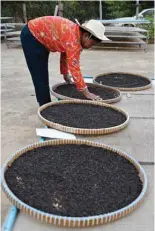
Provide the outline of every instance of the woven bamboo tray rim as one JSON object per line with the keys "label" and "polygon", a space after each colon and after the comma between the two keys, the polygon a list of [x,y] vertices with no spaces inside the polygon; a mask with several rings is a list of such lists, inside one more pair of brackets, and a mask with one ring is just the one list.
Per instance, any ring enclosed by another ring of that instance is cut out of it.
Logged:
{"label": "woven bamboo tray rim", "polygon": [[[81,100],[63,100],[61,101],[55,102],[51,102],[43,105],[39,108],[37,113],[42,122],[46,125],[55,129],[75,134],[86,135],[96,135],[107,134],[115,132],[120,130],[124,128],[128,125],[129,121],[129,116],[127,112],[122,109],[116,107],[112,105],[97,101]],[[98,105],[104,107],[109,107],[115,110],[120,112],[126,116],[126,121],[123,123],[114,127],[105,128],[95,129],[91,129],[77,128],[66,126],[56,123],[49,121],[42,116],[41,113],[43,110],[51,106],[56,105],[61,105],[63,104],[85,104]]]}
{"label": "woven bamboo tray rim", "polygon": [[[117,89],[112,87],[100,85],[95,83],[87,83],[88,88],[90,86],[94,86],[98,87],[103,88],[103,91],[106,87],[106,89],[113,90],[117,95],[117,97],[109,99],[103,100],[102,101],[102,102],[107,103],[113,103],[117,102],[121,99],[122,95],[120,91]],[[53,85],[50,89],[51,94],[57,98],[59,99],[66,100],[77,100],[76,98],[72,98],[72,97],[65,96],[54,91],[59,87],[64,85],[68,85],[68,84],[64,82],[65,83],[60,83]]]}
{"label": "woven bamboo tray rim", "polygon": [[[144,198],[147,188],[147,178],[144,170],[138,162],[132,157],[124,152],[101,143],[97,143],[85,140],[49,140],[47,141],[41,142],[26,146],[26,147],[19,150],[10,157],[3,166],[2,171],[2,188],[8,199],[17,207],[24,212],[33,217],[43,222],[44,222],[60,226],[73,227],[86,227],[105,224],[119,219],[129,214],[133,211],[140,205]],[[125,158],[134,165],[138,172],[140,178],[143,184],[142,190],[138,197],[131,203],[125,207],[121,209],[117,210],[113,212],[99,215],[84,217],[72,217],[60,216],[47,213],[43,212],[32,207],[24,203],[16,197],[13,193],[9,188],[5,179],[5,173],[8,167],[10,167],[15,160],[20,156],[27,152],[27,151],[35,149],[39,147],[42,147],[50,145],[52,146],[59,145],[63,145],[66,144],[74,144],[81,145],[85,144],[86,145],[95,147],[99,147],[110,150],[121,156]]]}
{"label": "woven bamboo tray rim", "polygon": [[136,74],[128,72],[106,72],[108,73],[104,73],[96,76],[94,77],[93,78],[93,83],[104,86],[109,86],[107,85],[101,84],[96,81],[97,78],[101,76],[112,74],[118,73],[119,74],[128,74],[134,76],[132,75],[136,76],[146,79],[149,81],[149,84],[146,85],[141,87],[130,88],[116,87],[112,86],[112,87],[121,91],[139,91],[147,89],[152,87],[152,84],[150,79],[145,76],[141,75],[136,73]]}

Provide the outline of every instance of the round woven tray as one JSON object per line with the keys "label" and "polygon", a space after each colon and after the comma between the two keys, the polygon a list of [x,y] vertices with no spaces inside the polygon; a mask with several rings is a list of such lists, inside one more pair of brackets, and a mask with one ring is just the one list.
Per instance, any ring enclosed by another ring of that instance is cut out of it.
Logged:
{"label": "round woven tray", "polygon": [[111,72],[107,73],[104,73],[97,76],[93,78],[93,82],[96,84],[104,86],[108,86],[106,85],[103,84],[103,85],[97,82],[96,79],[101,76],[118,73],[118,74],[125,74],[134,75],[148,80],[149,82],[149,84],[141,87],[129,88],[118,87],[110,86],[111,87],[112,87],[119,90],[124,91],[137,91],[144,90],[150,88],[151,88],[152,84],[151,85],[151,80],[148,78],[144,76],[137,74],[135,74],[127,72],[117,72],[117,73],[115,72]]}
{"label": "round woven tray", "polygon": [[[117,89],[107,86],[104,86],[96,84],[91,83],[87,83],[87,86],[90,87],[95,87],[95,86],[99,87],[104,90],[105,89],[110,90],[115,92],[116,96],[115,98],[102,100],[102,102],[107,103],[113,103],[119,101],[121,98],[121,92]],[[59,86],[68,85],[67,83],[60,83],[53,85],[50,90],[52,95],[59,99],[66,100],[76,100],[76,98],[73,98],[59,94],[60,93],[56,93],[56,90]]]}
{"label": "round woven tray", "polygon": [[[98,135],[111,133],[116,132],[124,128],[128,125],[129,120],[129,116],[127,112],[112,105],[106,104],[101,102],[85,100],[64,100],[56,102],[51,102],[44,105],[39,108],[37,113],[42,122],[46,125],[52,128],[66,132],[77,134],[88,135]],[[41,113],[43,110],[54,105],[59,105],[61,106],[63,104],[77,104],[87,104],[98,105],[102,107],[109,107],[122,113],[126,116],[126,121],[123,123],[114,127],[105,128],[97,129],[87,129],[70,127],[66,126],[56,123],[49,121],[42,116]]]}
{"label": "round woven tray", "polygon": [[[132,157],[121,151],[108,146],[103,144],[95,143],[90,141],[78,140],[51,140],[43,142],[32,144],[18,151],[9,158],[3,166],[2,171],[2,188],[8,199],[17,207],[24,212],[37,219],[44,222],[52,224],[61,226],[74,227],[85,227],[105,224],[119,219],[129,214],[137,208],[142,201],[146,192],[147,186],[147,178],[145,173],[143,169],[137,161]],[[5,179],[5,172],[19,156],[23,155],[26,151],[32,150],[36,148],[51,145],[51,146],[58,145],[62,144],[76,144],[80,145],[85,144],[91,146],[104,148],[113,151],[122,156],[133,164],[137,170],[140,178],[143,184],[142,190],[138,197],[130,204],[123,208],[113,212],[94,216],[84,217],[67,217],[55,215],[43,212],[28,205],[24,203],[16,197],[13,193],[9,188]]]}

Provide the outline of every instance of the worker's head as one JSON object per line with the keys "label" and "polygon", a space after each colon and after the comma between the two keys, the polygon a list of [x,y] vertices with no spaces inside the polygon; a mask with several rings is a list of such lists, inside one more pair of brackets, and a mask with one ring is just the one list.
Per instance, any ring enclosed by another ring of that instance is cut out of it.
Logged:
{"label": "worker's head", "polygon": [[106,40],[110,40],[104,35],[105,31],[105,28],[103,24],[98,20],[91,20],[81,25],[79,23],[81,34],[81,43],[82,47],[88,49],[100,42]]}
{"label": "worker's head", "polygon": [[97,38],[88,32],[81,29],[81,46],[86,49],[88,49],[95,45],[96,45],[96,44],[101,42],[101,40]]}

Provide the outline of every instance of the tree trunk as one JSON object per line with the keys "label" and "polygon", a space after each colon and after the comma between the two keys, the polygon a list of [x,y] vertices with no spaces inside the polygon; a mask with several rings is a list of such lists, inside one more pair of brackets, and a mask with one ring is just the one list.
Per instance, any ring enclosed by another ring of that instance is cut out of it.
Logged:
{"label": "tree trunk", "polygon": [[23,17],[24,23],[27,23],[27,19],[26,8],[26,3],[21,4],[23,5]]}
{"label": "tree trunk", "polygon": [[99,3],[99,8],[100,20],[102,20],[102,0],[100,0]]}
{"label": "tree trunk", "polygon": [[138,19],[139,9],[139,4],[140,6],[139,1],[140,0],[136,0],[136,19]]}
{"label": "tree trunk", "polygon": [[61,0],[59,0],[58,3],[58,15],[62,17],[63,17],[63,3],[62,5]]}
{"label": "tree trunk", "polygon": [[54,16],[57,16],[58,14],[58,5],[55,6]]}

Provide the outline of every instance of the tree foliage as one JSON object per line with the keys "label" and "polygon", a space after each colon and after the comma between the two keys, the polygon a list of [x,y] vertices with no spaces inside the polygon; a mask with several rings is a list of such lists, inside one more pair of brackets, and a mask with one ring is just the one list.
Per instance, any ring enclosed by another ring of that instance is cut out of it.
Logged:
{"label": "tree foliage", "polygon": [[[83,22],[92,18],[97,19],[99,18],[99,1],[79,1],[75,0],[73,1],[62,1],[63,5],[63,16],[72,20],[76,18],[81,22]],[[118,1],[106,0],[102,2],[102,9],[103,19],[115,18],[122,17],[126,17],[135,15],[136,11],[136,1],[126,1],[122,0]],[[28,20],[34,18],[46,15],[53,15],[54,13],[55,7],[58,3],[58,1],[25,1],[26,3],[27,14]],[[3,16],[7,16],[14,17],[14,20],[19,22],[24,20],[23,19],[22,6],[23,1],[1,1],[1,15]],[[140,10],[144,9],[145,8],[149,8],[154,7],[154,1],[140,1]]]}
{"label": "tree foliage", "polygon": [[108,16],[112,19],[122,17],[129,17],[134,15],[135,13],[135,6],[134,1],[123,1],[125,0],[117,1],[106,1],[108,0],[104,1],[106,2],[108,10]]}
{"label": "tree foliage", "polygon": [[[28,19],[30,19],[46,15],[53,15],[54,13],[55,6],[57,3],[57,1],[25,1],[27,14]],[[21,1],[2,1],[1,4],[1,12],[2,16],[14,17],[15,21],[23,21],[23,18],[22,3],[25,3]]]}
{"label": "tree foliage", "polygon": [[80,23],[93,18],[98,18],[98,8],[99,10],[98,2],[96,1],[67,1],[63,3],[64,7],[64,13],[63,11],[64,17],[68,18],[72,20],[75,18],[77,18],[78,19]]}

